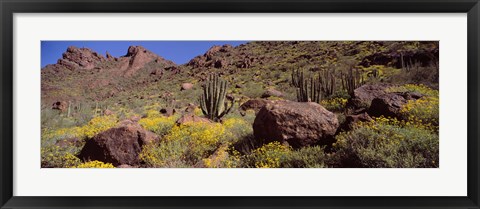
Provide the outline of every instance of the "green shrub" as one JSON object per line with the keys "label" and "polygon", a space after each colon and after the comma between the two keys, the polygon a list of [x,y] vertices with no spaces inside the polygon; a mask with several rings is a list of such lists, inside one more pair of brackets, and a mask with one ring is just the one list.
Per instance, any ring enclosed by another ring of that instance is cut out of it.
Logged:
{"label": "green shrub", "polygon": [[334,167],[360,167],[383,168],[389,167],[398,168],[431,167],[438,167],[439,163],[439,136],[430,127],[422,124],[398,121],[394,119],[381,118],[377,118],[373,121],[358,124],[353,131],[341,133],[336,137],[337,141],[334,145],[335,154],[334,154],[336,162]]}
{"label": "green shrub", "polygon": [[325,152],[323,147],[317,146],[313,146],[311,147],[304,147],[298,150],[293,151],[290,155],[287,155],[287,160],[282,163],[282,167],[291,168],[322,168],[327,167],[328,160],[328,156]]}
{"label": "green shrub", "polygon": [[326,167],[327,161],[327,156],[324,151],[323,147],[318,146],[306,147],[302,148],[298,150],[293,150],[290,146],[282,144],[278,142],[273,142],[266,144],[261,147],[254,150],[251,154],[244,156],[244,165],[242,165],[246,167],[265,168],[321,168]]}

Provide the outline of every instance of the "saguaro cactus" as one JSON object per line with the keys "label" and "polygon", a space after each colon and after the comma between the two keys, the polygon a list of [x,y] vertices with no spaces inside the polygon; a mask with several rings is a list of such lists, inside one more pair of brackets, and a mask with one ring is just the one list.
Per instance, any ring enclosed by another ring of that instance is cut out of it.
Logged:
{"label": "saguaro cactus", "polygon": [[230,106],[228,106],[228,101],[225,100],[228,87],[228,82],[218,77],[219,76],[215,74],[210,76],[203,87],[203,95],[201,95],[199,100],[201,109],[204,115],[211,120],[215,121],[219,121],[222,117],[230,112],[234,105],[234,99],[230,99]]}

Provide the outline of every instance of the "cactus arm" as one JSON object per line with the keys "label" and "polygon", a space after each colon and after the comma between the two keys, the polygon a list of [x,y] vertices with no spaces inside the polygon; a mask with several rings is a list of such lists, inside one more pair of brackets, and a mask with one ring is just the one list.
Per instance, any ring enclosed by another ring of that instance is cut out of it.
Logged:
{"label": "cactus arm", "polygon": [[200,100],[200,105],[202,112],[204,115],[208,115],[206,105],[205,99],[204,95],[201,95]]}
{"label": "cactus arm", "polygon": [[234,104],[234,100],[232,100],[231,103],[230,107],[228,107],[228,103],[229,102],[225,101],[224,105],[226,109],[226,110],[221,113],[218,118],[220,118],[229,113],[233,108]]}

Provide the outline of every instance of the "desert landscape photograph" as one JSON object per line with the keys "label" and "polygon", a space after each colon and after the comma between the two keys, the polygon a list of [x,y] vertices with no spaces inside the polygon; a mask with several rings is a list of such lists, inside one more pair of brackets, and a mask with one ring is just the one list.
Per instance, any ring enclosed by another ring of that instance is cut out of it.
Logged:
{"label": "desert landscape photograph", "polygon": [[41,41],[41,168],[307,168],[439,168],[439,41],[246,41]]}

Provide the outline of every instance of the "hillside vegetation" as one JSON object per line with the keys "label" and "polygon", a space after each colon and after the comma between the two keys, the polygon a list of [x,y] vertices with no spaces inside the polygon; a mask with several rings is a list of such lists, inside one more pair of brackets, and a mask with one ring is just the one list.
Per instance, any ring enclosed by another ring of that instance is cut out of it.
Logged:
{"label": "hillside vegetation", "polygon": [[42,82],[41,126],[42,130],[42,167],[83,168],[133,167],[146,168],[172,167],[219,168],[310,167],[438,167],[439,143],[438,42],[397,41],[393,42],[362,41],[255,41],[235,47],[227,45],[214,47],[183,65],[178,65],[155,54],[142,46],[130,46],[123,57],[104,56],[87,48],[69,47],[56,64],[48,65],[41,70]]}

